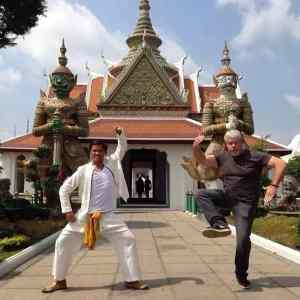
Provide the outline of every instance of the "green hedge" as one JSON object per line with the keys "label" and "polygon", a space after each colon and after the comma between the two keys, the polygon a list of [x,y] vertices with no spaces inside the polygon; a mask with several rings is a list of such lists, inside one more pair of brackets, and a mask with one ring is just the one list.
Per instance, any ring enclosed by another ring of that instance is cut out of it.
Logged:
{"label": "green hedge", "polygon": [[11,237],[17,233],[13,230],[8,228],[6,229],[7,228],[3,229],[4,228],[0,229],[0,239],[2,239],[7,237]]}
{"label": "green hedge", "polygon": [[23,249],[30,245],[30,243],[31,239],[28,237],[24,235],[16,235],[12,237],[7,237],[3,239],[0,240],[0,248],[4,251],[10,251]]}
{"label": "green hedge", "polygon": [[300,216],[298,219],[297,229],[296,244],[296,248],[300,249]]}

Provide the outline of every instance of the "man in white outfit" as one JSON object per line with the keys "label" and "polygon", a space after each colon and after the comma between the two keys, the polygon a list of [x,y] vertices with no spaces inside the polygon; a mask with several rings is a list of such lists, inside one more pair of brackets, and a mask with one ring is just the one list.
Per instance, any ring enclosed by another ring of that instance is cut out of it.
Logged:
{"label": "man in white outfit", "polygon": [[[73,255],[80,250],[82,243],[82,234],[87,221],[88,215],[97,212],[101,212],[101,234],[107,237],[112,243],[118,257],[125,282],[126,287],[132,289],[146,289],[149,287],[141,281],[141,273],[136,248],[135,237],[118,215],[113,213],[113,203],[119,196],[126,200],[129,196],[127,187],[122,169],[121,161],[127,149],[127,143],[122,128],[116,128],[118,140],[118,145],[116,151],[109,156],[106,156],[107,149],[107,145],[99,141],[92,142],[90,149],[90,154],[91,162],[79,167],[75,173],[70,177],[66,179],[59,192],[62,210],[68,223],[62,231],[55,244],[55,252],[52,270],[53,282],[41,291],[45,293],[49,293],[67,288],[66,277],[69,268],[71,264]],[[70,195],[77,187],[81,201],[81,208],[75,215],[72,210],[70,202]]]}

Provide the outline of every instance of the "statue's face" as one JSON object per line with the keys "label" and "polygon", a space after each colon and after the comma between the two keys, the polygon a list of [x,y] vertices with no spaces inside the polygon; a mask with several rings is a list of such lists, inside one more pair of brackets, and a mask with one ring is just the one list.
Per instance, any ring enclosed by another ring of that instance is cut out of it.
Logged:
{"label": "statue's face", "polygon": [[236,89],[237,85],[236,78],[236,76],[232,75],[221,75],[216,78],[217,84],[217,86],[221,89]]}
{"label": "statue's face", "polygon": [[51,84],[54,92],[58,98],[62,99],[68,97],[70,92],[74,86],[75,85],[75,81],[73,76],[69,76],[65,74],[53,74],[50,78]]}

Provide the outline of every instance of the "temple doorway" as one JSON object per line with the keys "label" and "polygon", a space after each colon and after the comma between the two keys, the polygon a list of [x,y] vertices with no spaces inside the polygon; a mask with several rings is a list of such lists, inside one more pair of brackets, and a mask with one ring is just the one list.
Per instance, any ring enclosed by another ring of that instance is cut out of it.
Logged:
{"label": "temple doorway", "polygon": [[169,166],[167,160],[167,153],[151,149],[132,149],[127,152],[122,162],[124,173],[130,196],[127,203],[121,199],[118,202],[118,208],[131,207],[131,208],[150,207],[169,207],[169,201],[168,197],[169,191]]}

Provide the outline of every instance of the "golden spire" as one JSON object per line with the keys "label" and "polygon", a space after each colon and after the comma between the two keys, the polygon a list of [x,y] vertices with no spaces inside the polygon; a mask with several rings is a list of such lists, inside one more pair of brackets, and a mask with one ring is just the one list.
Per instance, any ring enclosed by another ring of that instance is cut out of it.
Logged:
{"label": "golden spire", "polygon": [[158,49],[162,43],[161,39],[159,37],[154,30],[153,27],[150,16],[150,9],[151,9],[150,5],[149,0],[139,0],[139,16],[134,30],[132,34],[128,37],[127,42],[128,47],[130,48],[129,53],[127,57],[122,60],[125,65],[129,63],[133,57],[137,54],[138,49],[146,47],[151,49],[158,63],[165,66],[167,63],[165,59],[161,57],[159,49]]}
{"label": "golden spire", "polygon": [[150,47],[154,49],[156,49],[160,46],[162,42],[160,38],[158,37],[153,28],[150,16],[150,12],[151,6],[150,8],[149,0],[139,0],[139,17],[133,33],[131,34],[127,40],[127,43],[130,49],[132,46],[136,46],[141,45],[143,41],[143,36],[146,41]]}
{"label": "golden spire", "polygon": [[229,55],[229,51],[227,42],[225,39],[225,45],[223,51],[223,56],[221,60],[222,64],[225,66],[229,66],[231,62],[230,56]]}

